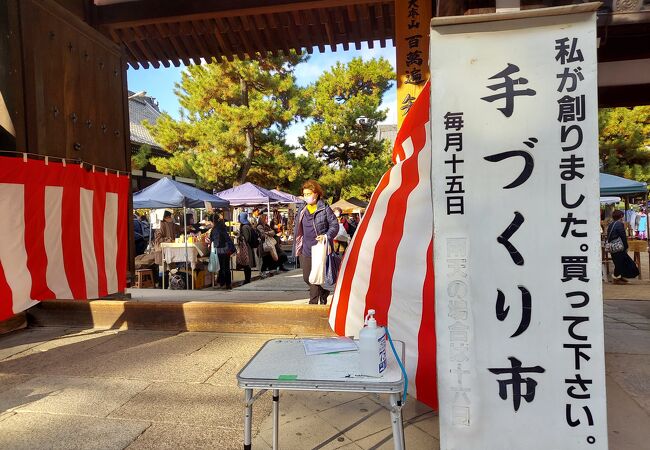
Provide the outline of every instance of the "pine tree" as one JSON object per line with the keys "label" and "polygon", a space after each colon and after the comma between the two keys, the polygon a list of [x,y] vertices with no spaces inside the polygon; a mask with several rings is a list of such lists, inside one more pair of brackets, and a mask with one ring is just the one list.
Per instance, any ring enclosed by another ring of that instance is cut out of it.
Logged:
{"label": "pine tree", "polygon": [[633,108],[607,108],[599,110],[599,152],[604,172],[627,178],[646,182],[650,181],[650,106],[640,106]]}
{"label": "pine tree", "polygon": [[220,189],[249,181],[266,185],[280,183],[278,163],[302,163],[293,156],[285,142],[285,131],[291,123],[304,117],[308,111],[303,91],[295,84],[294,68],[297,64],[305,60],[304,56],[292,53],[285,57],[262,56],[254,60],[214,61],[205,65],[188,67],[175,91],[181,106],[181,120],[175,120],[167,114],[161,115],[156,123],[148,125],[155,139],[166,150],[172,153],[172,158],[152,158],[152,163],[163,173],[196,177],[200,185]]}
{"label": "pine tree", "polygon": [[360,58],[356,58],[346,64],[338,62],[328,71],[322,74],[315,84],[309,87],[307,95],[311,102],[313,123],[308,126],[304,137],[299,139],[300,144],[308,153],[322,159],[327,165],[320,178],[335,201],[351,183],[360,182],[361,191],[368,193],[368,185],[373,184],[370,193],[381,175],[373,172],[373,177],[364,179],[354,174],[363,173],[364,160],[371,158],[365,163],[369,167],[379,161],[385,149],[383,143],[376,139],[378,123],[386,119],[387,111],[379,108],[383,97],[396,77],[390,62],[382,58],[369,60],[365,62]]}

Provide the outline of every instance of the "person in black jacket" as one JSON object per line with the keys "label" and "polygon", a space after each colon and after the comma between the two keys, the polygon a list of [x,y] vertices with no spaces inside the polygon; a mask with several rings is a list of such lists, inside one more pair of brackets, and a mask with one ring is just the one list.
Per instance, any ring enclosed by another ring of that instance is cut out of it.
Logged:
{"label": "person in black jacket", "polygon": [[607,242],[612,242],[618,238],[623,241],[624,250],[617,252],[611,252],[611,257],[614,264],[614,271],[613,282],[616,284],[622,284],[627,283],[626,278],[636,278],[639,274],[639,269],[627,253],[628,245],[625,229],[622,219],[624,216],[623,212],[619,210],[615,210],[612,215],[613,221],[607,228]]}
{"label": "person in black jacket", "polygon": [[214,220],[214,226],[211,231],[210,236],[210,240],[214,245],[216,249],[220,267],[218,277],[217,279],[220,286],[226,289],[232,289],[232,281],[230,263],[230,256],[235,252],[235,247],[231,237],[225,224],[224,220],[215,215]]}
{"label": "person in black jacket", "polygon": [[339,230],[338,222],[332,209],[322,200],[324,192],[321,186],[314,180],[309,180],[303,184],[303,196],[306,203],[296,216],[294,235],[295,253],[300,259],[300,264],[303,270],[303,279],[309,285],[310,295],[310,304],[326,304],[329,291],[324,289],[321,285],[314,285],[309,283],[309,277],[311,270],[311,248],[327,236],[331,246]]}

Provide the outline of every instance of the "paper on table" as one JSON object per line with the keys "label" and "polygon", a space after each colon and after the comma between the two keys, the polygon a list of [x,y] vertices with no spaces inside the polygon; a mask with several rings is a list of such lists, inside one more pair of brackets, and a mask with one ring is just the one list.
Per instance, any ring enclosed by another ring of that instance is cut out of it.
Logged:
{"label": "paper on table", "polygon": [[355,342],[351,339],[347,337],[335,337],[333,338],[307,339],[302,339],[306,355],[313,355],[337,352],[356,351],[358,348]]}

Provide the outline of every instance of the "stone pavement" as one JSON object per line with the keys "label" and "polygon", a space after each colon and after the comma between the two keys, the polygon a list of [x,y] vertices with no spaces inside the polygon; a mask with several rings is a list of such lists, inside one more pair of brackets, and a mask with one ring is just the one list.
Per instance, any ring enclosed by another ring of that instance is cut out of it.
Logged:
{"label": "stone pavement", "polygon": [[[243,440],[242,392],[236,385],[235,374],[266,340],[275,336],[185,332],[82,329],[75,328],[35,327],[0,337],[0,449],[80,448],[99,449],[198,448],[241,449]],[[636,450],[647,447],[650,437],[650,301],[611,300],[605,303],[605,333],[610,448],[616,450]],[[391,449],[392,443],[389,415],[380,405],[383,400],[373,395],[295,392],[283,394],[281,400],[281,449]],[[406,444],[409,449],[435,449],[439,447],[437,414],[411,397],[404,408]],[[254,405],[254,449],[269,449],[271,440],[271,402],[268,392]]]}
{"label": "stone pavement", "polygon": [[215,302],[260,303],[280,303],[307,304],[309,297],[308,288],[302,277],[302,270],[298,269],[268,277],[264,279],[258,279],[248,284],[239,286],[231,290],[224,290],[219,288],[198,290],[138,289],[133,288],[127,289],[127,293],[131,295],[130,301],[141,302],[186,302],[190,301]]}

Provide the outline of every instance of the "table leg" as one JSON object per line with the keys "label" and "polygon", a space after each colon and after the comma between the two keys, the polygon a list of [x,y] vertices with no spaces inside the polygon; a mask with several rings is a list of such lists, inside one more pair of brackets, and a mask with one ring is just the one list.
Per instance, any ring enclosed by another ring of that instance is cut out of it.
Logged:
{"label": "table leg", "polygon": [[390,394],[390,412],[392,425],[394,446],[394,450],[404,450],[405,446],[402,416],[401,407],[402,409],[401,398],[401,393]]}
{"label": "table leg", "polygon": [[244,393],[245,409],[244,432],[244,450],[251,450],[252,430],[252,405],[253,389],[245,389]]}
{"label": "table leg", "polygon": [[273,390],[273,439],[273,450],[277,450],[279,448],[278,444],[279,438],[278,440],[279,430],[279,390]]}

